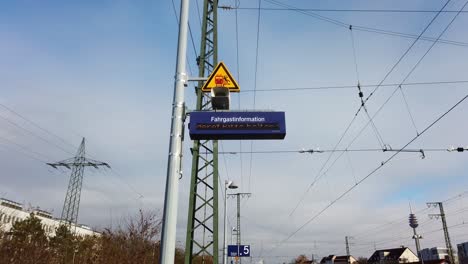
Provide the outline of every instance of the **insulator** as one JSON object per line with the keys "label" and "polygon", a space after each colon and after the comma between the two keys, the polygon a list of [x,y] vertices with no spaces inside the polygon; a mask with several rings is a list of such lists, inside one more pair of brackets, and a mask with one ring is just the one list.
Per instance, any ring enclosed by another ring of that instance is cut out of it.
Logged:
{"label": "insulator", "polygon": [[414,214],[410,214],[409,217],[409,223],[410,227],[415,228],[417,228],[419,224],[418,225],[418,221],[415,215]]}

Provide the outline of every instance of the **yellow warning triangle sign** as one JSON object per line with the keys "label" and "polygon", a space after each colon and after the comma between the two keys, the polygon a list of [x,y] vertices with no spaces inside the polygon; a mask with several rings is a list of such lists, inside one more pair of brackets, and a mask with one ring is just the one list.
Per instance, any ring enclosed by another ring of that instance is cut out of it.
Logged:
{"label": "yellow warning triangle sign", "polygon": [[213,71],[208,78],[208,79],[202,88],[203,93],[204,92],[210,92],[212,88],[218,87],[222,87],[229,88],[230,93],[231,92],[240,92],[240,88],[239,86],[223,62],[220,62]]}

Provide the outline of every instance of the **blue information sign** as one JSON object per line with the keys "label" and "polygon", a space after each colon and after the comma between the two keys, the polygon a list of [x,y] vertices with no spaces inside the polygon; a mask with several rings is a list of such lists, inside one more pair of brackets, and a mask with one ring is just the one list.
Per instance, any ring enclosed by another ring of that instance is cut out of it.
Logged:
{"label": "blue information sign", "polygon": [[250,257],[250,245],[239,245],[239,247],[236,245],[228,245],[228,256],[231,257],[237,257],[235,256],[242,257]]}
{"label": "blue information sign", "polygon": [[189,126],[190,138],[194,140],[213,139],[213,140],[220,139],[247,140],[254,139],[284,139],[286,133],[285,112],[243,112],[221,111],[197,111],[190,113],[190,121]]}

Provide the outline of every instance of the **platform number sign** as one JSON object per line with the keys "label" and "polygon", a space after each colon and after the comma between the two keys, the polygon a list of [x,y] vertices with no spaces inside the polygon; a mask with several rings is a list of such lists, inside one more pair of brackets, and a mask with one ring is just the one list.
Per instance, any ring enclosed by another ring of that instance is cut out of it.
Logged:
{"label": "platform number sign", "polygon": [[228,245],[228,256],[231,257],[250,257],[250,245],[239,245],[239,247],[236,245]]}

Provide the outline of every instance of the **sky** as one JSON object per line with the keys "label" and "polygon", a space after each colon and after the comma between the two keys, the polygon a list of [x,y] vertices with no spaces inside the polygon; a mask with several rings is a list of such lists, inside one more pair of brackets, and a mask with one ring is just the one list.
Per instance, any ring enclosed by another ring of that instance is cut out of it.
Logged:
{"label": "sky", "polygon": [[[449,200],[444,204],[453,244],[468,241],[467,208],[467,152],[427,151],[423,160],[420,153],[400,153],[379,169],[379,166],[396,152],[380,152],[314,153],[284,153],[252,154],[239,152],[313,149],[332,150],[360,107],[357,85],[358,81],[366,98],[379,84],[465,81],[468,55],[467,13],[461,13],[440,38],[458,43],[437,43],[425,54],[433,42],[358,30],[359,26],[416,35],[424,31],[423,37],[437,38],[457,13],[442,13],[425,29],[437,13],[307,12],[268,9],[281,7],[270,1],[262,0],[259,20],[258,1],[241,0],[236,23],[236,10],[218,10],[219,57],[233,73],[241,88],[241,93],[231,95],[232,109],[286,111],[287,135],[283,141],[221,141],[219,150],[235,154],[220,155],[219,173],[221,181],[229,179],[239,183],[241,192],[251,192],[252,196],[242,202],[242,241],[252,247],[253,262],[263,258],[266,263],[281,263],[301,254],[318,257],[345,253],[344,236],[351,236],[351,254],[368,258],[375,248],[389,248],[405,245],[414,250],[412,231],[407,224],[410,203],[419,220],[423,247],[445,246],[440,220],[428,218],[428,214],[437,212],[437,208],[427,208],[426,202]],[[55,170],[44,164],[73,157],[82,138],[86,137],[86,150],[91,158],[109,163],[113,169],[86,169],[81,200],[79,222],[98,228],[118,225],[141,208],[163,214],[170,118],[176,59],[179,1],[166,0],[158,1],[129,0],[68,2],[51,0],[25,1],[0,2],[0,127],[0,196],[52,211],[56,217],[60,217],[70,172],[66,170]],[[362,110],[336,148],[362,149],[401,148],[468,94],[467,82],[417,85],[380,86],[366,103],[369,115],[374,117],[375,129],[366,125],[370,118]],[[468,102],[463,102],[407,146],[411,149],[446,149],[452,146],[468,146],[466,117],[468,112]],[[439,10],[446,2],[442,1],[309,1],[279,1],[298,8],[315,9],[376,9]],[[180,180],[177,234],[178,246],[185,243],[191,163],[191,142],[187,137],[184,143],[184,177]],[[197,76],[195,59],[199,53],[201,0],[191,0],[189,16],[193,39],[189,39],[187,59],[189,75]],[[195,109],[195,95],[191,85],[186,92],[187,108]],[[270,91],[276,89],[321,87],[326,86],[355,86],[341,89],[306,89]],[[234,199],[228,201],[229,226],[235,223]],[[466,1],[452,0],[444,9],[459,11]],[[317,19],[315,14],[341,21],[354,29]],[[235,0],[222,0],[219,5],[235,6]],[[406,76],[423,55],[425,57],[405,81]],[[353,186],[352,190],[338,200],[334,201]],[[378,111],[395,90],[394,96]]]}

